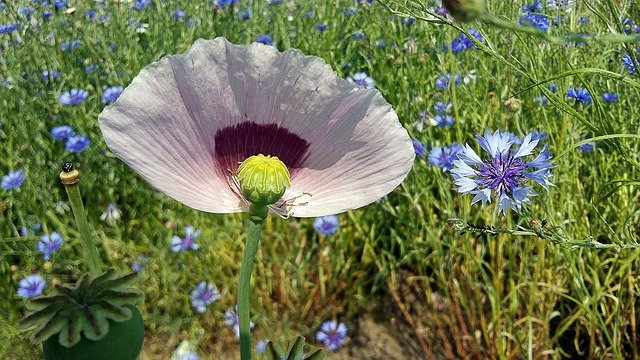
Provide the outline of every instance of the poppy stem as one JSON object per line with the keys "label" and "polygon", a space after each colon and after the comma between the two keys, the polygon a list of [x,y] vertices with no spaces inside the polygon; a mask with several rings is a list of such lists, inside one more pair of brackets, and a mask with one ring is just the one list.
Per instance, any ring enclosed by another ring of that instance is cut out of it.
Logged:
{"label": "poppy stem", "polygon": [[250,281],[253,267],[262,231],[263,223],[268,211],[267,206],[263,205],[261,206],[251,205],[250,210],[251,218],[249,223],[247,239],[245,246],[244,254],[240,269],[238,290],[237,294],[238,314],[240,341],[240,346],[241,360],[251,360],[251,354],[250,313],[249,299],[250,297]]}

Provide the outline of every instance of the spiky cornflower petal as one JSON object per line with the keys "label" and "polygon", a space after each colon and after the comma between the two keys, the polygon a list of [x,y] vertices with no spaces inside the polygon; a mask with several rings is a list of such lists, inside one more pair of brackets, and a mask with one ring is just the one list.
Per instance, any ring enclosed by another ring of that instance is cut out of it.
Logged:
{"label": "spiky cornflower petal", "polygon": [[421,158],[424,156],[427,150],[427,146],[421,141],[416,139],[412,139],[412,142],[416,157]]}
{"label": "spiky cornflower petal", "polygon": [[19,297],[26,298],[30,298],[38,296],[42,294],[46,286],[46,282],[42,276],[38,274],[32,274],[22,279],[19,283],[19,287],[17,293]]}
{"label": "spiky cornflower petal", "polygon": [[184,54],[168,56],[142,70],[113,104],[107,105],[99,117],[100,126],[108,147],[153,186],[192,208],[213,213],[228,213],[249,211],[249,204],[238,188],[236,173],[239,164],[250,156],[259,154],[275,156],[287,166],[291,175],[291,185],[277,203],[269,206],[269,210],[282,216],[313,217],[335,214],[367,205],[392,191],[408,175],[415,157],[408,133],[401,125],[395,112],[378,91],[361,89],[338,76],[324,60],[290,49],[280,53],[275,47],[255,43],[245,46],[234,45],[221,38],[211,40],[199,40]]}
{"label": "spiky cornflower petal", "polygon": [[113,86],[104,90],[101,100],[103,104],[109,104],[115,101],[119,97],[123,90],[123,86]]}
{"label": "spiky cornflower petal", "polygon": [[77,105],[83,103],[89,95],[87,91],[83,89],[75,89],[75,88],[61,94],[59,98],[59,103],[62,105]]}
{"label": "spiky cornflower petal", "polygon": [[326,236],[334,234],[338,230],[339,224],[339,220],[337,216],[333,215],[326,215],[328,216],[319,217],[315,219],[313,225],[315,230],[320,233]]}
{"label": "spiky cornflower petal", "polygon": [[434,146],[429,154],[428,158],[429,162],[432,166],[440,167],[445,171],[449,171],[453,166],[454,161],[457,159],[458,154],[463,147],[456,143],[452,143],[444,147],[438,146]]}
{"label": "spiky cornflower petal", "polygon": [[316,334],[316,340],[322,343],[331,351],[337,351],[344,343],[346,339],[348,330],[345,324],[341,323],[336,320],[330,320],[323,323],[320,329]]}
{"label": "spiky cornflower petal", "polygon": [[216,301],[220,299],[221,296],[217,288],[214,284],[205,282],[204,281],[199,283],[196,287],[191,293],[192,305],[197,312],[202,313],[206,311],[207,306]]}
{"label": "spiky cornflower petal", "polygon": [[51,133],[52,136],[54,140],[63,141],[75,135],[75,131],[74,130],[71,126],[67,125],[63,125],[52,128]]}
{"label": "spiky cornflower petal", "polygon": [[73,153],[77,153],[82,152],[87,149],[90,145],[90,141],[87,135],[77,135],[71,137],[66,140],[65,147],[66,150]]}
{"label": "spiky cornflower petal", "polygon": [[549,180],[551,176],[550,169],[554,166],[547,161],[552,158],[545,145],[537,156],[529,160],[541,138],[532,134],[525,136],[518,148],[514,147],[513,136],[505,132],[496,131],[493,134],[486,130],[483,136],[477,136],[481,148],[489,155],[482,160],[467,143],[461,150],[451,172],[458,191],[463,194],[473,194],[472,204],[479,202],[483,204],[491,202],[491,197],[497,198],[499,213],[506,213],[510,208],[519,212],[524,204],[530,204],[529,198],[534,196],[533,187],[526,184],[530,181],[537,183],[546,189],[554,184]]}
{"label": "spiky cornflower petal", "polygon": [[52,255],[58,251],[63,244],[63,240],[59,233],[54,231],[50,234],[46,234],[41,236],[37,244],[38,251],[42,253],[44,261],[49,261]]}
{"label": "spiky cornflower petal", "polygon": [[[239,324],[239,320],[237,310],[237,304],[234,310],[226,310],[224,314],[224,319],[225,317],[224,323],[232,328],[233,331],[237,339],[240,335]],[[255,325],[253,322],[250,322],[250,329],[252,329]]]}
{"label": "spiky cornflower petal", "polygon": [[373,89],[375,85],[375,81],[365,73],[363,72],[357,72],[351,76],[346,78],[346,80],[355,85],[361,88],[366,89]]}
{"label": "spiky cornflower petal", "polygon": [[7,191],[19,188],[26,179],[25,171],[21,170],[12,171],[3,176],[0,185],[5,191]]}
{"label": "spiky cornflower petal", "polygon": [[196,239],[200,236],[200,230],[195,230],[192,226],[188,226],[184,228],[185,235],[181,238],[177,236],[173,236],[171,240],[171,248],[173,252],[178,252],[190,250],[199,251],[200,245],[196,243]]}

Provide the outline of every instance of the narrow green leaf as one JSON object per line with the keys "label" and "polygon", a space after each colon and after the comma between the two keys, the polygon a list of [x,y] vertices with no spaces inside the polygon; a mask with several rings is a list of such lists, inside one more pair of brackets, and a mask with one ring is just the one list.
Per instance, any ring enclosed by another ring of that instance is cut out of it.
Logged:
{"label": "narrow green leaf", "polygon": [[20,321],[20,327],[24,329],[34,325],[40,325],[44,323],[48,322],[58,313],[66,307],[65,303],[56,302],[38,311],[32,313],[24,317]]}
{"label": "narrow green leaf", "polygon": [[299,336],[295,339],[295,340],[292,346],[291,346],[287,360],[302,360],[303,356],[303,349],[305,342],[303,337]]}
{"label": "narrow green leaf", "polygon": [[322,349],[317,349],[317,350],[308,356],[305,360],[322,360],[325,358],[326,354]]}
{"label": "narrow green leaf", "polygon": [[110,289],[115,290],[119,290],[128,288],[134,284],[139,278],[140,274],[135,272],[123,276],[106,282],[99,288],[100,289],[96,288],[97,291],[101,291]]}
{"label": "narrow green leaf", "polygon": [[282,360],[284,357],[284,353],[281,347],[277,345],[271,341],[270,340],[267,344],[267,353],[266,353],[268,360]]}
{"label": "narrow green leaf", "polygon": [[35,343],[41,343],[45,341],[50,337],[58,333],[63,327],[65,325],[67,312],[64,309],[59,311],[48,321],[42,324],[37,330],[32,333],[31,337],[31,341]]}
{"label": "narrow green leaf", "polygon": [[62,295],[54,295],[52,296],[42,296],[30,299],[25,305],[25,309],[32,311],[38,311],[43,309],[53,304],[58,303],[66,303],[68,298]]}
{"label": "narrow green leaf", "polygon": [[96,300],[101,300],[108,301],[113,304],[118,306],[123,305],[130,304],[134,304],[143,298],[144,294],[142,291],[135,289],[130,289],[126,290],[106,290],[100,293],[100,297]]}
{"label": "narrow green leaf", "polygon": [[109,324],[108,320],[103,317],[97,316],[90,307],[84,307],[83,311],[84,317],[83,328],[83,332],[86,338],[92,340],[96,341],[102,338],[108,333],[109,329]]}
{"label": "narrow green leaf", "polygon": [[69,347],[73,346],[79,342],[81,338],[81,332],[83,328],[84,317],[80,310],[76,310],[70,313],[66,318],[66,320],[60,332],[58,339],[60,344],[65,347]]}
{"label": "narrow green leaf", "polygon": [[107,301],[102,300],[90,305],[95,315],[118,322],[122,322],[131,319],[132,314],[131,310],[125,307],[121,307],[113,304]]}

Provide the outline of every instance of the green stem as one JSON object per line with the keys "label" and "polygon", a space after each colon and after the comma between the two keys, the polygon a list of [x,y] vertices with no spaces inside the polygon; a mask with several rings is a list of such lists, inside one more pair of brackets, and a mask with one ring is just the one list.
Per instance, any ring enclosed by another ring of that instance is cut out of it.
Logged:
{"label": "green stem", "polygon": [[82,241],[85,254],[85,259],[87,260],[90,273],[94,278],[101,274],[101,262],[92,235],[86,216],[79,190],[77,184],[72,184],[70,185],[65,185],[66,190],[70,201],[74,216],[80,235]]}
{"label": "green stem", "polygon": [[255,258],[257,252],[263,224],[267,214],[267,206],[256,206],[252,205],[250,210],[251,218],[249,223],[248,234],[240,270],[237,296],[239,327],[241,360],[251,360],[251,354],[250,311],[249,301],[250,295],[250,281]]}

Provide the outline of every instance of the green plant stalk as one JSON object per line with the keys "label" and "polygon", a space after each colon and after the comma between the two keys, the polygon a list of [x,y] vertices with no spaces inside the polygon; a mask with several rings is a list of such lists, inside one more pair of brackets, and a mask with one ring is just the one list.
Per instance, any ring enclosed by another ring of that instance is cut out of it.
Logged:
{"label": "green plant stalk", "polygon": [[241,360],[251,360],[251,355],[250,310],[249,302],[250,294],[250,281],[264,221],[267,213],[267,206],[258,206],[252,205],[250,211],[251,217],[248,228],[248,234],[240,270],[237,297],[240,345]]}
{"label": "green plant stalk", "polygon": [[85,258],[87,262],[91,276],[95,278],[101,274],[101,261],[97,249],[93,240],[92,235],[86,216],[79,190],[77,184],[72,184],[70,185],[65,185],[66,190],[80,235],[85,253]]}

